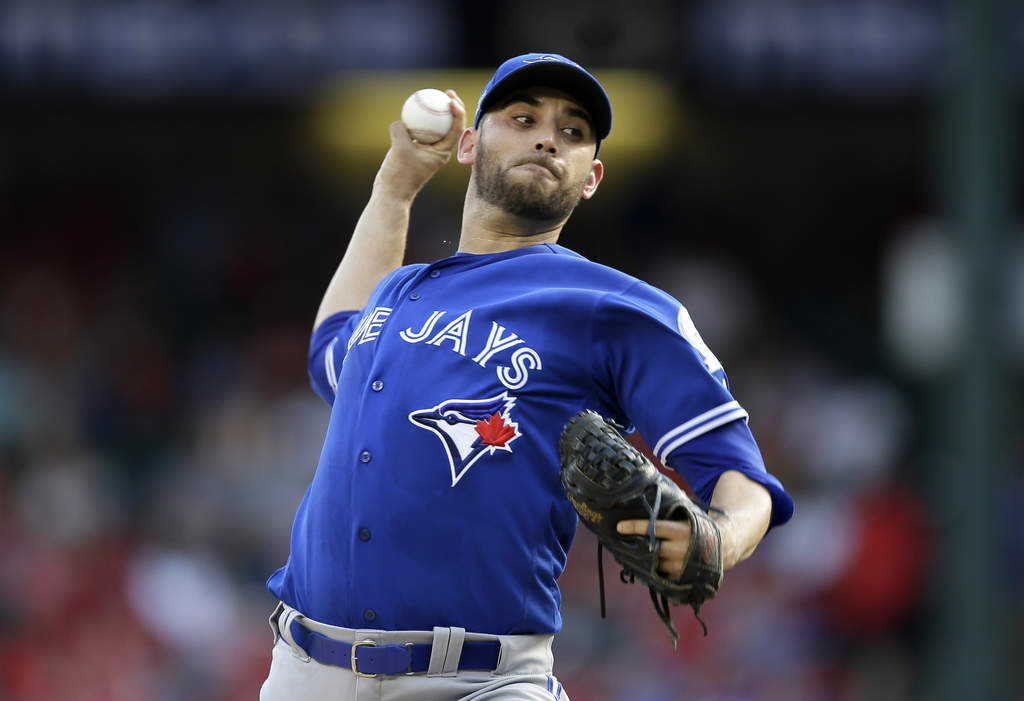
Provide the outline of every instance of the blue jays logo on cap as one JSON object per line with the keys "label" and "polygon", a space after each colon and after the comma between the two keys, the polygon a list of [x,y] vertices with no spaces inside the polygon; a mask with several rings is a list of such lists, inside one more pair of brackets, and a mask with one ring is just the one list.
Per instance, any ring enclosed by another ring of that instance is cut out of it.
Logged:
{"label": "blue jays logo on cap", "polygon": [[535,57],[523,58],[522,63],[536,63],[546,61],[569,63],[580,69],[579,65],[572,61],[563,57],[555,55],[546,54],[541,56]]}
{"label": "blue jays logo on cap", "polygon": [[434,433],[442,442],[450,465],[453,488],[472,465],[485,455],[492,455],[498,450],[512,453],[510,443],[521,435],[518,423],[511,420],[510,412],[517,399],[504,392],[499,395],[482,400],[450,399],[430,408],[411,412],[408,417],[413,424]]}
{"label": "blue jays logo on cap", "polygon": [[547,53],[528,53],[508,60],[501,64],[482,91],[475,116],[474,127],[478,127],[482,116],[497,103],[500,98],[519,88],[535,85],[557,88],[571,95],[585,107],[592,117],[598,144],[609,135],[612,124],[612,109],[606,92],[598,80],[579,64],[559,54]]}

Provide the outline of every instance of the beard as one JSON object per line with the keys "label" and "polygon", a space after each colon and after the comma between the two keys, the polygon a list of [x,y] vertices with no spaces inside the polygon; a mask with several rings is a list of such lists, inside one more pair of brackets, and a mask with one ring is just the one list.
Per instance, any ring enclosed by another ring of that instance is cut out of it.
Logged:
{"label": "beard", "polygon": [[568,218],[580,200],[586,180],[586,176],[577,182],[563,182],[560,178],[556,190],[546,191],[538,180],[531,180],[526,183],[516,183],[511,181],[506,170],[502,171],[500,164],[489,157],[482,142],[478,142],[476,161],[477,168],[474,174],[476,194],[483,200],[509,214],[525,219],[539,221],[560,221]]}

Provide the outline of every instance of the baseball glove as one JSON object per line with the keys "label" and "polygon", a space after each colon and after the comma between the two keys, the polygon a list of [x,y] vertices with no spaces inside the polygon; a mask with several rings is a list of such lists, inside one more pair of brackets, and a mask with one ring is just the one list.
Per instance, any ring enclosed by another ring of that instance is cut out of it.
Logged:
{"label": "baseball glove", "polygon": [[[587,410],[579,413],[566,424],[559,442],[561,465],[560,478],[569,499],[585,525],[598,536],[598,560],[602,618],[605,614],[602,555],[601,546],[609,549],[622,567],[620,578],[623,582],[639,581],[648,587],[655,610],[669,631],[674,648],[679,635],[672,623],[669,604],[690,605],[707,636],[707,627],[699,615],[702,603],[718,594],[723,575],[721,538],[717,525],[700,506],[629,443],[597,413]],[[678,577],[670,578],[658,571],[660,541],[654,533],[656,519],[688,521],[692,530],[683,569]],[[647,536],[619,534],[615,525],[623,519],[649,519]]]}

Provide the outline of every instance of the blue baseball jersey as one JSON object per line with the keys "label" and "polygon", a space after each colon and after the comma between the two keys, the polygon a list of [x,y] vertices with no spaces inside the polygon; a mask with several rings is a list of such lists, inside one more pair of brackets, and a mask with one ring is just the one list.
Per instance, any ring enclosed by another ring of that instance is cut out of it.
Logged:
{"label": "blue baseball jersey", "polygon": [[460,254],[434,262],[400,267],[380,282],[363,311],[334,314],[313,331],[308,362],[313,387],[333,408],[319,464],[294,520],[289,561],[267,580],[272,594],[315,620],[343,627],[427,631],[439,625],[495,634],[555,633],[561,626],[558,581],[576,530],[578,519],[559,481],[558,439],[565,423],[581,409],[592,409],[623,426],[636,426],[659,459],[683,474],[700,498],[708,502],[719,474],[738,469],[767,488],[773,500],[772,525],[788,521],[794,504],[778,480],[768,473],[747,424],[747,413],[731,395],[722,366],[700,338],[682,304],[650,285],[551,243],[494,254]]}

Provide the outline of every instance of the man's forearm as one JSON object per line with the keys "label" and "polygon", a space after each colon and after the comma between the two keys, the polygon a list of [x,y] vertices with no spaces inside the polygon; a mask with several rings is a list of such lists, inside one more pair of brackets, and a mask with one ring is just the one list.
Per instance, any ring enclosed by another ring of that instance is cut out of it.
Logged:
{"label": "man's forearm", "polygon": [[361,309],[366,304],[373,289],[387,274],[401,265],[404,256],[412,197],[392,192],[377,182],[374,187],[372,194],[357,223],[343,258],[332,278],[317,313],[314,328],[336,312]]}
{"label": "man's forearm", "polygon": [[449,159],[465,124],[465,106],[455,92],[448,90],[453,120],[451,130],[442,140],[431,144],[413,143],[402,121],[392,122],[389,128],[391,146],[376,175],[371,196],[356,225],[349,244],[321,302],[314,324],[314,329],[330,316],[338,312],[363,309],[376,286],[387,274],[401,266],[404,257],[411,205],[418,192]]}
{"label": "man's forearm", "polygon": [[725,513],[712,513],[722,535],[723,561],[725,569],[730,568],[750,555],[766,533],[770,523],[772,504],[768,490],[740,472],[734,470],[723,473],[720,477],[713,493],[711,505]]}

